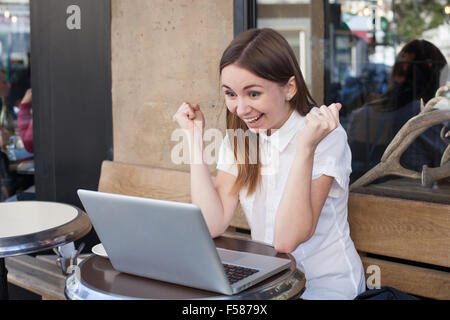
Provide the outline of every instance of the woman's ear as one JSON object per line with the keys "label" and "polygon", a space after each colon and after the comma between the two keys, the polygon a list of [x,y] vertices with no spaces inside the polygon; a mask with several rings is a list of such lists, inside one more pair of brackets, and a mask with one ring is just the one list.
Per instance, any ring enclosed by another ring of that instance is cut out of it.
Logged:
{"label": "woman's ear", "polygon": [[295,76],[292,76],[288,81],[286,85],[287,91],[286,95],[290,97],[294,97],[297,91],[297,85]]}

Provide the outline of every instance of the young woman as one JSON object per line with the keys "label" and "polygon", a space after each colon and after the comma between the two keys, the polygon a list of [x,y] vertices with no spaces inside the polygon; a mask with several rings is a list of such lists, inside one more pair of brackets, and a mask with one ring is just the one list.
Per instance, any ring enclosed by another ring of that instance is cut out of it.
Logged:
{"label": "young woman", "polygon": [[191,192],[192,202],[201,208],[212,237],[221,235],[230,224],[239,202],[251,227],[252,239],[272,245],[280,252],[290,252],[296,259],[298,268],[304,272],[307,281],[303,299],[352,299],[365,290],[364,272],[361,261],[350,238],[347,220],[347,206],[349,175],[351,171],[351,155],[345,131],[339,124],[340,103],[317,108],[307,88],[293,51],[285,39],[276,31],[269,29],[251,29],[237,36],[224,51],[220,64],[221,83],[227,108],[227,134],[222,143],[219,153],[217,177],[213,183],[202,156],[203,148],[202,138],[205,121],[199,106],[183,103],[173,118],[186,132],[190,143],[191,169]]}

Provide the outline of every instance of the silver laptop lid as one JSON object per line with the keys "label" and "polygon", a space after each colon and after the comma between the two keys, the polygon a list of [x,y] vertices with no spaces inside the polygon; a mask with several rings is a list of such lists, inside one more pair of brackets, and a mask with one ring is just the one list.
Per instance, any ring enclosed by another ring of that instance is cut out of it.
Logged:
{"label": "silver laptop lid", "polygon": [[233,293],[224,271],[213,241],[210,235],[199,208],[192,204],[105,193],[79,189],[78,194],[89,217],[106,251],[114,268],[119,271],[164,281],[227,294]]}

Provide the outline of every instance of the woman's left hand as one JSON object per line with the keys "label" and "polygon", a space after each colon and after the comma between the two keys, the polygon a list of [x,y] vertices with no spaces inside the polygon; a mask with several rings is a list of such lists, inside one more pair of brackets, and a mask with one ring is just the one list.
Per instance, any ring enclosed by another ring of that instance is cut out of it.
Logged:
{"label": "woman's left hand", "polygon": [[305,116],[305,127],[299,132],[298,143],[300,148],[309,148],[314,151],[322,139],[323,139],[330,133],[339,126],[339,111],[342,107],[340,103],[333,103],[328,107],[324,105],[319,108],[315,107]]}

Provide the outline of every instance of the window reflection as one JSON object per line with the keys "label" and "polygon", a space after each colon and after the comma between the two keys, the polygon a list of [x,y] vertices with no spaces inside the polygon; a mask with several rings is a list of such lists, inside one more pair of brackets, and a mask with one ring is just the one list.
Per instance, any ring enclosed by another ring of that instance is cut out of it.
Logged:
{"label": "window reflection", "polygon": [[[347,130],[352,151],[354,174],[361,174],[378,163],[386,148],[403,125],[410,119],[420,113],[421,109],[420,101],[422,98],[425,103],[435,96],[435,92],[440,86],[440,76],[447,64],[445,58],[437,47],[425,40],[412,40],[405,45],[400,52],[393,67],[385,90],[380,94],[373,94],[363,106],[353,110],[349,115]],[[441,124],[430,128],[418,137],[403,154],[399,163],[405,168],[420,172],[424,163],[431,167],[439,167],[441,156],[447,146],[440,138]]]}
{"label": "window reflection", "polygon": [[[420,98],[425,103],[434,97],[436,90],[448,80],[448,68],[447,61],[450,54],[450,30],[445,15],[445,1],[401,1],[380,0],[376,1],[330,1],[329,7],[330,17],[328,47],[328,89],[326,102],[341,101],[343,105],[341,122],[346,129],[352,151],[352,183],[379,162],[386,148],[399,130],[408,120],[420,112]],[[439,166],[441,156],[447,145],[440,139],[440,131],[443,125],[439,124],[427,130],[415,140],[402,156],[400,162],[403,167],[420,172],[424,164],[433,167]]]}
{"label": "window reflection", "polygon": [[[257,0],[258,11],[257,27],[271,27],[284,35],[296,53],[306,81],[318,103],[322,102],[321,92],[324,92],[323,101],[326,105],[338,101],[342,103],[341,122],[347,133],[353,156],[351,182],[353,182],[378,163],[386,148],[404,123],[420,112],[420,98],[425,103],[433,97],[437,89],[448,81],[449,75],[447,62],[450,57],[450,10],[447,1],[393,0],[350,1],[344,0],[314,1],[302,0]],[[446,145],[440,138],[441,123],[429,129],[416,139],[402,156],[401,163],[405,168],[421,172],[423,164],[433,167],[439,166],[441,157]]]}

